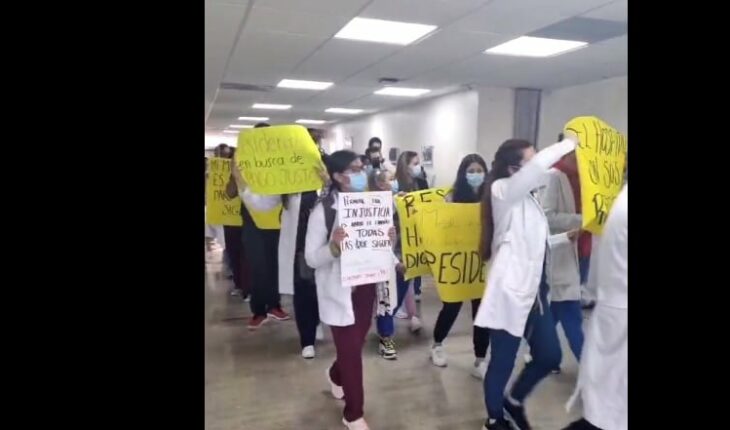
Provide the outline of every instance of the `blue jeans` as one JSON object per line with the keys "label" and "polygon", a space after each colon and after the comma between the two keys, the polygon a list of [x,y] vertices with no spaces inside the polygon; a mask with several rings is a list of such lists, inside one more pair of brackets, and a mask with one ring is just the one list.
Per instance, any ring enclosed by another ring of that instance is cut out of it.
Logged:
{"label": "blue jeans", "polygon": [[[396,305],[393,309],[392,314],[388,315],[388,314],[376,317],[377,333],[382,337],[391,337],[394,333],[394,316],[402,304],[406,295],[409,286],[409,282],[405,280],[403,274],[399,273],[396,273],[397,301]],[[415,279],[420,281],[420,277]]]}
{"label": "blue jeans", "polygon": [[584,336],[582,326],[582,320],[583,316],[580,300],[574,301],[564,301],[552,302],[550,306],[554,322],[557,326],[558,322],[562,325],[571,350],[579,362],[584,341]]}
{"label": "blue jeans", "polygon": [[[522,403],[536,385],[554,369],[559,366],[562,358],[560,346],[554,321],[548,305],[547,297],[549,288],[545,280],[545,275],[543,271],[543,276],[539,289],[537,300],[527,319],[524,337],[528,342],[533,360],[528,363],[517,378],[511,390],[511,397]],[[520,344],[522,338],[511,335],[508,331],[491,329],[490,336],[492,352],[484,382],[485,404],[490,419],[503,419],[503,407],[506,386],[512,373]]]}

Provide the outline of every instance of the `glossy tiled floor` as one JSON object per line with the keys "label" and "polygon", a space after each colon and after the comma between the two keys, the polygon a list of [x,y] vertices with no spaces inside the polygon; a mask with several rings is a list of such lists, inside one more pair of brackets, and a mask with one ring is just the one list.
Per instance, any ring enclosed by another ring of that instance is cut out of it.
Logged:
{"label": "glossy tiled floor", "polygon": [[[209,263],[205,289],[206,326],[205,353],[205,400],[206,430],[342,430],[344,426],[340,422],[342,404],[329,397],[323,373],[335,354],[329,330],[325,329],[325,341],[317,344],[317,358],[306,361],[301,358],[296,327],[294,321],[270,323],[257,332],[247,332],[245,324],[249,314],[248,304],[226,293],[231,284],[220,276],[220,263]],[[372,430],[481,430],[485,416],[482,383],[469,374],[472,361],[470,307],[465,305],[445,344],[449,360],[448,368],[435,368],[428,359],[433,326],[440,304],[435,289],[427,281],[420,310],[425,327],[420,336],[411,336],[402,320],[397,320],[398,361],[385,361],[377,355],[377,338],[373,331],[368,340],[364,357],[366,402],[365,413]],[[542,430],[559,430],[576,417],[579,411],[566,414],[564,405],[572,392],[578,367],[563,340],[563,374],[550,377],[540,385],[528,400],[527,407],[534,428]],[[291,297],[285,296],[283,302],[285,309],[291,311]],[[522,351],[516,369],[522,367]]]}

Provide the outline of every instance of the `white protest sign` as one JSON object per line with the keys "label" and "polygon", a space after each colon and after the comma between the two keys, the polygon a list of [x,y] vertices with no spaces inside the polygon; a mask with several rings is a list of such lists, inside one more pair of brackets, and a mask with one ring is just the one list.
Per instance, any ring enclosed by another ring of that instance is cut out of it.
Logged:
{"label": "white protest sign", "polygon": [[389,281],[394,265],[394,259],[391,241],[388,234],[389,229],[393,226],[393,201],[391,192],[362,192],[358,193],[338,193],[338,218],[340,225],[346,232],[346,238],[342,241],[341,270],[341,278],[343,287],[348,287]]}

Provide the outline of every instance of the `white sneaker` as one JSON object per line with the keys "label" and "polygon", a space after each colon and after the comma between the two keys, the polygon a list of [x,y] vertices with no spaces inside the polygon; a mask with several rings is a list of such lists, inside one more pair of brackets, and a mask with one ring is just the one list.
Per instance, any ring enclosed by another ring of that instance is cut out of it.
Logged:
{"label": "white sneaker", "polygon": [[340,400],[344,398],[344,392],[342,387],[335,384],[331,379],[329,374],[330,372],[330,368],[329,366],[326,370],[326,378],[330,385],[331,393],[334,398],[338,400]]}
{"label": "white sneaker", "polygon": [[415,294],[414,296],[415,302],[420,303],[421,301],[421,294]]}
{"label": "white sneaker", "polygon": [[408,315],[406,311],[401,308],[401,309],[397,310],[399,311],[395,314],[395,318],[402,319],[408,319]]}
{"label": "white sneaker", "polygon": [[447,367],[447,360],[445,352],[442,345],[432,346],[431,355],[431,360],[434,365],[438,367]]}
{"label": "white sneaker", "polygon": [[370,430],[370,429],[364,418],[361,418],[355,421],[351,422],[346,421],[343,417],[342,421],[345,426],[350,430]]}
{"label": "white sneaker", "polygon": [[420,331],[421,330],[423,326],[421,321],[420,320],[417,316],[413,316],[410,321],[410,330],[412,333],[416,333]]}
{"label": "white sneaker", "polygon": [[481,360],[481,361],[475,363],[472,369],[471,375],[475,378],[477,379],[484,380],[487,370],[487,364],[485,360]]}
{"label": "white sneaker", "polygon": [[314,346],[309,345],[303,348],[301,354],[304,359],[313,359],[315,356],[315,351]]}
{"label": "white sneaker", "polygon": [[316,334],[315,336],[316,340],[321,341],[325,340],[324,339],[324,333],[321,324],[317,326],[316,330]]}

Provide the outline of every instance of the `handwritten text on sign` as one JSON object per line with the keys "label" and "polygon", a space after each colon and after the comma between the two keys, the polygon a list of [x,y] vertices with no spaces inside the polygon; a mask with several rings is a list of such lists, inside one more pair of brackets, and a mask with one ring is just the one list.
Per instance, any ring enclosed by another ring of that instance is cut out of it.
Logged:
{"label": "handwritten text on sign", "polygon": [[236,156],[244,178],[253,192],[260,194],[286,194],[317,190],[322,187],[322,181],[316,170],[322,165],[320,153],[306,128],[296,125],[265,127],[243,131],[239,135]]}
{"label": "handwritten text on sign", "polygon": [[595,234],[601,234],[613,202],[618,195],[622,187],[627,155],[627,138],[615,129],[598,118],[594,117],[577,117],[568,122],[565,127],[565,131],[570,131],[578,135],[579,143],[576,152],[580,178],[583,221],[583,228]]}
{"label": "handwritten text on sign", "polygon": [[211,225],[242,226],[242,218],[240,213],[241,201],[239,197],[229,199],[226,194],[226,186],[231,176],[230,164],[232,160],[223,158],[209,158],[208,175],[206,189],[206,222]]}
{"label": "handwritten text on sign", "polygon": [[424,208],[435,202],[443,202],[450,188],[433,188],[409,193],[401,198],[396,198],[396,205],[399,217],[401,247],[402,255],[401,259],[406,268],[405,276],[406,280],[430,274],[431,270],[429,265],[436,262],[436,256],[424,248],[419,223],[415,221]]}
{"label": "handwritten text on sign", "polygon": [[391,192],[362,192],[358,193],[338,193],[338,218],[340,225],[346,231],[346,237],[341,246],[342,251],[341,260],[341,275],[343,287],[349,287],[388,281],[394,266],[394,259],[391,242],[388,233],[393,224],[393,201]]}
{"label": "handwritten text on sign", "polygon": [[485,267],[479,249],[481,233],[481,208],[479,203],[456,203],[434,202],[422,208],[419,214],[414,217],[419,228],[423,246],[426,253],[432,256],[433,263],[430,263],[430,269],[435,281],[440,299],[444,302],[459,302],[483,297],[486,281]]}

